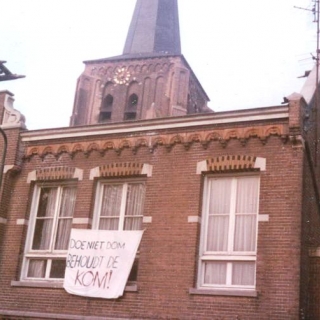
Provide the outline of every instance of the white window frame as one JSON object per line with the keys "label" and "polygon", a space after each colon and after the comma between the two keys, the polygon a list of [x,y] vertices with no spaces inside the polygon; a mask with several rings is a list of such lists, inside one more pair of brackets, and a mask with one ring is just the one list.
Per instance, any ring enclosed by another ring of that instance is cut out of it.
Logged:
{"label": "white window frame", "polygon": [[[260,184],[260,175],[255,173],[254,174],[244,173],[245,174],[229,175],[206,175],[204,179],[202,215],[199,257],[197,284],[197,289],[205,289],[210,290],[214,289],[233,290],[253,290],[256,286],[256,269],[257,249],[258,227],[259,206]],[[255,247],[255,251],[243,252],[237,252],[233,251],[234,238],[235,234],[235,223],[236,215],[235,211],[236,191],[236,182],[238,178],[243,177],[253,177],[251,176],[257,177],[258,181],[257,202],[256,222]],[[209,212],[208,208],[210,199],[210,179],[231,178],[232,180],[231,189],[232,189],[229,227],[228,234],[228,248],[226,252],[205,252],[208,235],[208,228]],[[254,271],[254,285],[232,285],[232,262],[255,262]],[[205,261],[219,261],[227,263],[226,280],[226,284],[221,285],[215,284],[205,284],[204,278],[205,272]]]}
{"label": "white window frame", "polygon": [[[103,194],[103,190],[105,185],[123,185],[121,201],[120,210],[119,221],[119,225],[117,230],[121,231],[124,230],[124,225],[126,205],[126,199],[128,187],[129,183],[137,183],[144,184],[145,189],[147,187],[145,186],[146,180],[144,179],[137,179],[134,178],[130,179],[118,179],[112,180],[114,179],[104,180],[98,181],[96,191],[94,210],[93,218],[92,229],[98,230],[100,221],[101,214],[101,210]],[[133,216],[136,218],[141,217],[143,220],[143,211],[142,214],[138,216]]]}
{"label": "white window frame", "polygon": [[[63,183],[38,183],[34,185],[32,201],[30,213],[29,225],[27,233],[26,242],[20,277],[21,281],[59,282],[63,282],[63,278],[50,278],[51,267],[53,260],[66,260],[67,250],[58,250],[54,249],[54,245],[57,233],[59,218],[58,216],[62,197],[62,191],[64,187],[70,187],[77,188],[76,183]],[[41,191],[42,188],[57,188],[57,194],[53,219],[53,230],[50,241],[49,249],[45,250],[37,249],[39,250],[32,249],[33,242],[36,223]],[[28,277],[29,264],[30,260],[38,260],[47,260],[45,274],[44,278],[34,277]],[[72,217],[68,217],[68,219],[72,219]]]}
{"label": "white window frame", "polygon": [[[125,218],[127,193],[128,188],[128,184],[133,183],[139,183],[144,185],[146,191],[146,180],[139,178],[129,178],[127,179],[106,179],[98,181],[96,190],[96,194],[94,208],[93,218],[92,229],[99,230],[102,203],[104,186],[110,184],[108,185],[113,185],[117,184],[119,185],[123,185],[121,201],[120,209],[119,224],[117,230],[122,231],[124,230],[124,222]],[[135,259],[135,263],[138,263],[139,259],[140,252],[138,248],[138,250]],[[139,217],[143,220],[144,203],[142,209],[142,214],[138,216],[134,216],[135,218]],[[127,285],[129,286],[134,285],[137,281],[128,281]],[[142,200],[145,201],[145,198]]]}

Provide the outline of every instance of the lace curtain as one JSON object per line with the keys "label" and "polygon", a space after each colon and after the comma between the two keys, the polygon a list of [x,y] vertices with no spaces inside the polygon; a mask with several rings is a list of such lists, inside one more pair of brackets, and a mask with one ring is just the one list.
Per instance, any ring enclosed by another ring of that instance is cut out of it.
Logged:
{"label": "lace curtain", "polygon": [[[137,230],[141,229],[142,222],[143,208],[145,193],[145,186],[141,183],[134,183],[130,184],[109,185],[109,184],[104,185],[100,217],[99,229],[108,230]],[[120,226],[120,214],[124,215],[121,220],[124,224]],[[123,213],[120,213],[122,209]]]}
{"label": "lace curtain", "polygon": [[100,215],[100,220],[99,229],[106,230],[117,230],[119,225],[120,213],[121,206],[122,190],[123,185],[110,185],[106,184],[104,186],[102,202],[101,210]]}
{"label": "lace curtain", "polygon": [[142,222],[143,210],[145,194],[145,186],[142,184],[129,184],[128,187],[126,206],[125,218],[124,223],[124,230],[141,230],[142,226]]}
{"label": "lace curtain", "polygon": [[230,285],[237,286],[254,286],[255,266],[255,262],[247,261],[236,262],[214,261],[205,262],[204,267],[204,284],[219,285],[225,286],[227,283],[227,272],[231,273],[230,277],[231,281]]}
{"label": "lace curtain", "polygon": [[254,252],[256,249],[256,233],[258,206],[258,192],[259,188],[258,181],[258,177],[242,177],[237,179],[237,189],[235,217],[235,222],[234,251],[249,252]]}
{"label": "lace curtain", "polygon": [[231,195],[231,188],[232,178],[226,178],[224,179],[214,179],[210,181],[210,187],[208,221],[208,227],[207,246],[206,251],[212,251],[216,252],[228,250],[228,235],[230,215]]}

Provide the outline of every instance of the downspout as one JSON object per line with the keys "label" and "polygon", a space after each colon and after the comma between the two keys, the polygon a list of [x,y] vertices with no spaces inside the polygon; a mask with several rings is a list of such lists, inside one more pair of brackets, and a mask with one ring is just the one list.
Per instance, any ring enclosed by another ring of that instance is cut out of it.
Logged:
{"label": "downspout", "polygon": [[6,156],[7,152],[7,137],[3,129],[0,126],[0,132],[3,138],[4,142],[4,146],[3,150],[2,157],[0,165],[0,189],[1,191],[2,181],[3,173],[4,169]]}
{"label": "downspout", "polygon": [[317,181],[313,163],[312,158],[311,151],[309,145],[309,144],[306,140],[305,142],[305,147],[308,164],[310,168],[311,173],[312,183],[315,194],[316,201],[318,210],[318,214],[320,215],[320,202],[319,187]]}

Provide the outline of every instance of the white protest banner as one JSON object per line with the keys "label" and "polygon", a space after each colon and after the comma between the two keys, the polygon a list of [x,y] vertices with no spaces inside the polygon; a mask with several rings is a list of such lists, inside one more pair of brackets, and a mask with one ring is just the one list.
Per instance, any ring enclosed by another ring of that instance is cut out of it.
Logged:
{"label": "white protest banner", "polygon": [[70,239],[68,252],[66,262],[66,268],[64,282],[64,288],[68,293],[87,297],[94,297],[110,299],[114,299],[122,296],[139,246],[143,231],[116,231],[94,230],[72,229]]}

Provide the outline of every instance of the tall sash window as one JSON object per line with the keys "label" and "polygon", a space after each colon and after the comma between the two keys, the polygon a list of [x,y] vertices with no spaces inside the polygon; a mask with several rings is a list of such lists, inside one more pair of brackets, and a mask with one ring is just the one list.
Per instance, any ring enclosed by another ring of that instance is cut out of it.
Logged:
{"label": "tall sash window", "polygon": [[47,185],[35,186],[29,227],[28,232],[28,239],[27,243],[22,276],[23,279],[40,279],[44,280],[55,279],[60,279],[64,278],[65,261],[69,240],[76,198],[76,187],[68,185],[51,185]]}
{"label": "tall sash window", "polygon": [[256,253],[259,198],[259,176],[253,175],[252,176],[222,177],[206,176],[205,183],[203,201],[203,220],[201,234],[198,287],[201,288],[230,288],[251,289],[255,287]]}
{"label": "tall sash window", "polygon": [[[127,180],[129,181],[99,182],[97,188],[93,226],[93,228],[103,230],[142,230],[143,211],[145,196],[145,185],[144,181],[138,180]],[[138,254],[129,277],[129,281],[136,281],[137,279],[138,258],[139,254]]]}

